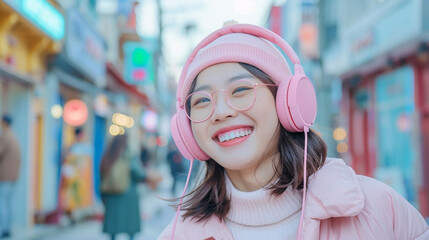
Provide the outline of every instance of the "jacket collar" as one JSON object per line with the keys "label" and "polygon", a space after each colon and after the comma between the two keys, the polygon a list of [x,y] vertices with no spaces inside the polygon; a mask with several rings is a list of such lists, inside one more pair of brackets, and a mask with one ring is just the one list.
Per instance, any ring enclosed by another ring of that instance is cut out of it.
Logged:
{"label": "jacket collar", "polygon": [[315,220],[321,220],[333,217],[350,217],[358,214],[364,209],[364,196],[356,174],[350,167],[346,165],[342,159],[327,158],[323,167],[319,169],[316,173],[310,176],[307,194],[307,200],[305,212],[305,218]]}

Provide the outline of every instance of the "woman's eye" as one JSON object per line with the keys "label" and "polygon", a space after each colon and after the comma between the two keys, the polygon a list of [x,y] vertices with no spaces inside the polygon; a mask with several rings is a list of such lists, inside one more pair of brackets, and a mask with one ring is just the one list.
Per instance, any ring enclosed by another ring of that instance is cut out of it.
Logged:
{"label": "woman's eye", "polygon": [[235,88],[232,92],[232,94],[241,93],[252,89],[251,87],[247,86],[243,86]]}
{"label": "woman's eye", "polygon": [[205,103],[210,102],[210,99],[208,98],[198,98],[200,99],[196,99],[192,105],[192,106],[196,106],[201,105]]}

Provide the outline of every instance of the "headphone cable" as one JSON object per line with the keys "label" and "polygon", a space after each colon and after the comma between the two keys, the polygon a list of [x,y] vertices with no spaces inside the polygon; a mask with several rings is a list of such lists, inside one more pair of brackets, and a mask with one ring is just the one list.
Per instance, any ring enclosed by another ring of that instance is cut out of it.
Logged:
{"label": "headphone cable", "polygon": [[298,231],[298,240],[300,240],[302,236],[301,235],[305,209],[306,201],[307,180],[307,141],[309,129],[308,126],[304,126],[305,141],[304,150],[304,161],[303,178],[304,176],[303,182],[304,186],[303,187],[303,192],[302,209],[300,221]]}

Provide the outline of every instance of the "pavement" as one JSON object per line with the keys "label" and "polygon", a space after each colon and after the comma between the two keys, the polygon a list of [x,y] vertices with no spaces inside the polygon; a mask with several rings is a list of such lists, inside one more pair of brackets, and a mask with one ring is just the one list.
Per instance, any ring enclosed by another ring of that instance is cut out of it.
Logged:
{"label": "pavement", "polygon": [[[180,197],[184,186],[183,178],[176,186],[176,193],[171,194],[172,179],[168,167],[164,166],[157,169],[164,177],[163,181],[159,184],[156,191],[149,189],[146,185],[142,184],[137,188],[140,198],[140,202],[142,221],[141,231],[135,236],[134,240],[155,240],[163,230],[172,220],[176,213],[170,205],[172,203],[162,199],[170,199]],[[110,240],[109,235],[102,233],[102,221],[98,220],[84,220],[71,224],[71,223],[55,225],[43,225],[37,224],[25,229],[12,229],[13,237],[4,239],[5,240]],[[118,235],[116,240],[128,240],[129,238],[125,235]]]}
{"label": "pavement", "polygon": [[[160,198],[169,199],[173,197],[169,190],[172,182],[168,182],[159,187],[157,191],[155,192],[143,185],[138,187],[138,191],[140,195],[140,202],[142,221],[142,231],[135,236],[134,240],[155,240],[166,226],[168,225],[175,215],[174,209],[168,205],[171,203]],[[79,221],[72,225],[68,223],[66,226],[54,225],[35,225],[27,229],[13,229],[13,237],[4,239],[11,240],[110,240],[109,236],[102,232],[102,222],[99,220],[85,220],[83,221]],[[115,240],[129,240],[128,236],[119,234]]]}

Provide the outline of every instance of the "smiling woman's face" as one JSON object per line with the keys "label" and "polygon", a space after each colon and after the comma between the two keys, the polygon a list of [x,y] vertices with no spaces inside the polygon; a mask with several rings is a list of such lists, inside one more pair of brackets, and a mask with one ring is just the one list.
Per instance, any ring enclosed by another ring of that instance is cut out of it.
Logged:
{"label": "smiling woman's face", "polygon": [[[237,170],[254,169],[261,163],[267,160],[271,161],[273,154],[277,149],[280,127],[275,106],[275,99],[268,87],[258,87],[256,90],[256,99],[254,104],[250,109],[243,111],[239,111],[229,106],[224,93],[220,91],[214,94],[214,111],[212,115],[208,120],[199,123],[191,122],[192,130],[195,138],[200,148],[204,151],[219,164],[228,170]],[[251,74],[238,63],[222,63],[205,68],[198,76],[196,80],[195,90],[202,89],[210,94],[218,90],[226,89],[230,83],[239,80],[247,79],[254,83],[263,83]],[[232,135],[237,137],[231,139]]]}

